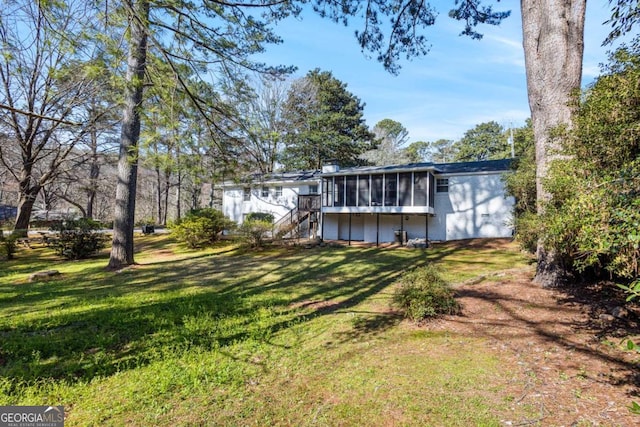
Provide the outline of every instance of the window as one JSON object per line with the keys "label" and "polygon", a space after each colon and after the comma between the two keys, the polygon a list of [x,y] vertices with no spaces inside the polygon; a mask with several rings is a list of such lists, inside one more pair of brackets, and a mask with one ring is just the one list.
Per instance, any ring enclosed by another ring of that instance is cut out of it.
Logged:
{"label": "window", "polygon": [[246,201],[250,201],[251,197],[251,190],[249,187],[245,187],[243,190],[243,200]]}
{"label": "window", "polygon": [[429,202],[429,206],[433,208],[434,207],[435,191],[435,179],[434,175],[430,173],[429,176],[429,196],[428,198]]}
{"label": "window", "polygon": [[396,206],[397,200],[397,174],[386,174],[385,177],[385,185],[384,202],[385,206]]}
{"label": "window", "polygon": [[415,172],[414,175],[414,185],[413,206],[427,206],[427,199],[428,195],[427,193],[429,176],[429,172]]}
{"label": "window", "polygon": [[412,173],[399,173],[399,206],[412,206]]}
{"label": "window", "polygon": [[372,175],[371,180],[371,206],[382,206],[383,182],[383,175]]}
{"label": "window", "polygon": [[261,194],[263,198],[267,198],[269,195],[269,187],[263,186],[262,189]]}
{"label": "window", "polygon": [[436,191],[439,193],[448,192],[449,186],[449,182],[448,178],[438,178],[436,181]]}
{"label": "window", "polygon": [[282,197],[283,193],[283,189],[282,186],[276,186],[275,189],[275,196],[278,197]]}
{"label": "window", "polygon": [[369,192],[369,175],[358,176],[358,206],[369,206],[369,199],[370,201]]}
{"label": "window", "polygon": [[323,206],[333,206],[334,197],[334,193],[333,178],[325,178],[322,185],[323,193],[322,197],[323,199]]}
{"label": "window", "polygon": [[335,202],[334,206],[345,206],[345,177],[341,176],[335,178],[335,191],[336,189],[335,198]]}
{"label": "window", "polygon": [[357,195],[358,197],[357,188],[358,176],[346,176],[346,193],[345,206],[357,206]]}
{"label": "window", "polygon": [[309,185],[309,194],[318,194],[318,185],[316,184],[312,184],[314,185]]}

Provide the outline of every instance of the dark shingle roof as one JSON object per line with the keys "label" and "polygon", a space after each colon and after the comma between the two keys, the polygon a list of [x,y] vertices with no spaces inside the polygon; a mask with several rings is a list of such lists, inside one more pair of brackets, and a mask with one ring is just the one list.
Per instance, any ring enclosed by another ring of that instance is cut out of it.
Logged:
{"label": "dark shingle roof", "polygon": [[269,174],[255,174],[251,176],[252,182],[261,181],[261,182],[276,181],[302,181],[311,180],[320,177],[320,171],[296,171],[294,172],[271,173]]}
{"label": "dark shingle roof", "polygon": [[444,163],[435,165],[437,171],[441,173],[464,173],[487,172],[491,172],[506,171],[510,169],[513,159],[501,159],[499,160],[478,161],[472,162]]}
{"label": "dark shingle roof", "polygon": [[482,172],[496,172],[509,170],[513,159],[503,159],[499,160],[495,160],[468,162],[444,163],[433,163],[429,162],[398,165],[357,167],[340,169],[338,171],[324,174],[329,176],[334,175],[344,175],[370,173],[402,172],[405,171],[430,170],[437,174],[473,173]]}
{"label": "dark shingle roof", "polygon": [[[240,182],[251,183],[278,182],[292,182],[307,181],[320,178],[322,176],[326,176],[386,173],[410,171],[424,171],[428,170],[432,171],[436,174],[453,174],[487,172],[497,172],[509,170],[513,159],[503,159],[499,160],[480,161],[470,162],[444,163],[433,163],[429,162],[382,166],[372,166],[356,167],[340,169],[336,172],[326,173],[319,171],[304,171],[249,175]],[[240,183],[233,183],[229,182],[225,185],[236,185]]]}

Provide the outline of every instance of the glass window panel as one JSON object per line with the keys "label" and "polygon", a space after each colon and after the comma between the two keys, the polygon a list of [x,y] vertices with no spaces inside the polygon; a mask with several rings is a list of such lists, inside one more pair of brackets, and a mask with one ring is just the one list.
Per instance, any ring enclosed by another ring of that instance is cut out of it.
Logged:
{"label": "glass window panel", "polygon": [[433,174],[429,172],[429,206],[433,208],[434,207],[435,189],[435,178]]}
{"label": "glass window panel", "polygon": [[345,182],[345,178],[343,176],[339,177],[335,177],[335,181],[336,197],[334,206],[345,206],[345,190],[344,186]]}
{"label": "glass window panel", "polygon": [[357,176],[346,176],[346,183],[345,206],[356,206],[357,200]]}
{"label": "glass window panel", "polygon": [[322,206],[333,206],[333,199],[334,193],[333,182],[333,178],[324,178],[322,186]]}
{"label": "glass window panel", "polygon": [[411,206],[412,190],[412,173],[400,173],[399,176],[399,206]]}
{"label": "glass window panel", "polygon": [[449,182],[448,178],[438,178],[436,182],[436,190],[438,193],[447,192],[449,191]]}
{"label": "glass window panel", "polygon": [[385,206],[396,206],[397,198],[397,174],[385,174],[385,187],[384,202]]}
{"label": "glass window panel", "polygon": [[369,206],[369,175],[358,176],[359,185],[358,183],[358,206]]}
{"label": "glass window panel", "polygon": [[413,206],[427,206],[427,202],[428,180],[429,172],[418,172],[414,174],[414,187]]}
{"label": "glass window panel", "polygon": [[371,180],[371,206],[381,206],[383,199],[383,175],[372,175]]}

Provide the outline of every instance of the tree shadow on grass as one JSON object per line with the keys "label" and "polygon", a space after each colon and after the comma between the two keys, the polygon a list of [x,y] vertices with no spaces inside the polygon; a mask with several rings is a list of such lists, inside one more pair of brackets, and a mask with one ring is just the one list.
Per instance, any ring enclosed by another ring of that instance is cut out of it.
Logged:
{"label": "tree shadow on grass", "polygon": [[[500,284],[496,284],[496,291],[483,287],[468,286],[457,290],[457,297],[467,301],[465,311],[471,311],[471,314],[459,316],[447,316],[447,324],[458,324],[455,330],[463,334],[467,333],[474,338],[487,337],[511,347],[517,352],[527,351],[532,344],[540,348],[546,345],[552,345],[573,356],[569,362],[563,361],[565,369],[573,368],[578,369],[578,365],[589,360],[599,361],[600,365],[615,372],[615,378],[610,378],[606,381],[617,386],[626,385],[633,387],[632,394],[637,394],[640,386],[640,376],[636,360],[623,351],[609,349],[605,346],[596,344],[606,333],[601,322],[596,321],[594,305],[600,306],[598,295],[588,297],[584,288],[552,291],[534,288],[531,295],[540,295],[547,292],[555,292],[553,299],[532,300],[530,295],[513,295],[499,291]],[[625,334],[636,334],[640,332],[636,327],[626,329]],[[585,320],[583,313],[590,310],[592,314]],[[491,309],[478,309],[482,303]],[[593,381],[602,381],[602,378],[595,375]]]}
{"label": "tree shadow on grass", "polygon": [[[402,270],[424,261],[424,254],[417,252],[412,254],[353,249],[328,250],[315,249],[256,257],[251,254],[227,256],[209,255],[151,265],[142,265],[110,276],[91,270],[67,275],[63,280],[40,283],[23,283],[19,294],[0,300],[0,374],[19,383],[32,383],[47,379],[85,382],[94,378],[132,369],[197,348],[207,350],[224,348],[253,338],[268,343],[271,335],[289,327],[338,310],[347,310],[387,288]],[[292,304],[310,299],[340,301],[332,309],[292,309]],[[368,333],[375,328],[391,327],[392,323],[378,322],[356,328],[355,333]],[[263,312],[269,313],[266,320],[261,317]]]}

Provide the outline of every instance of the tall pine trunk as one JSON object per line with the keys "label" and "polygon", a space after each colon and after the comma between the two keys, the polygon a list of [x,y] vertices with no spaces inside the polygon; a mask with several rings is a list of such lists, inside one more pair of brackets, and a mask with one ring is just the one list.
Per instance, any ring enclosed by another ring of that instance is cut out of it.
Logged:
{"label": "tall pine trunk", "polygon": [[98,156],[98,140],[96,128],[92,128],[90,135],[90,146],[91,150],[89,178],[89,183],[86,190],[87,197],[86,208],[86,217],[93,220],[94,213],[95,201],[97,194],[98,180],[100,173],[100,166]]}
{"label": "tall pine trunk", "polygon": [[147,25],[149,14],[149,5],[148,0],[128,0],[128,7],[130,14],[130,42],[126,78],[127,86],[125,97],[118,166],[113,236],[112,247],[108,268],[113,269],[118,269],[134,263],[133,228],[134,230],[138,156],[138,144],[141,124],[140,111],[143,95],[143,86],[146,63],[147,45]]}
{"label": "tall pine trunk", "polygon": [[[552,136],[552,131],[560,126],[571,127],[573,110],[570,101],[580,87],[581,81],[584,44],[584,27],[586,0],[521,0],[521,7],[523,26],[523,37],[529,102],[535,141],[536,161],[536,187],[539,214],[543,212],[545,204],[551,197],[544,187],[544,181],[547,175],[550,163],[560,152],[560,141]],[[561,285],[566,278],[566,269],[557,253],[539,241],[537,249],[537,264],[536,282],[545,287],[555,287]]]}

